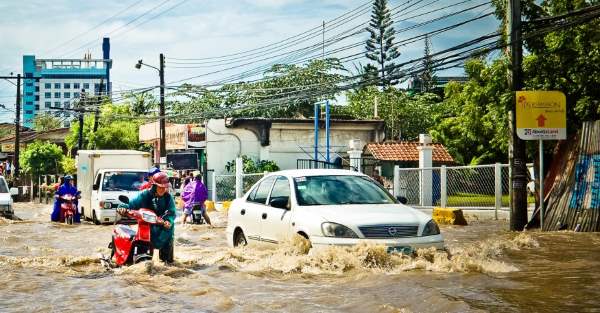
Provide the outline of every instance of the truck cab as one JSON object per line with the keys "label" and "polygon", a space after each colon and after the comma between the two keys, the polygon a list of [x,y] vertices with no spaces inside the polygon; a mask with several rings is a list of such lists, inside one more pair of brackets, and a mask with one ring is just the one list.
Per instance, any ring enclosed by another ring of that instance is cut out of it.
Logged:
{"label": "truck cab", "polygon": [[121,218],[116,213],[116,209],[121,203],[118,199],[119,195],[124,195],[131,199],[138,194],[140,187],[144,181],[144,176],[147,171],[137,170],[109,169],[103,169],[98,172],[95,178],[91,196],[91,218],[95,224],[106,223],[111,223]]}

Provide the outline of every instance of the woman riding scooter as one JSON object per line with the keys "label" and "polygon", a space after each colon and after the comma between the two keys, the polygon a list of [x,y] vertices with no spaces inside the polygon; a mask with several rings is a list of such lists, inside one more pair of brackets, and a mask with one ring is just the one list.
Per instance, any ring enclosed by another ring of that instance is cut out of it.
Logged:
{"label": "woman riding scooter", "polygon": [[[51,214],[51,221],[56,222],[61,222],[61,202],[60,197],[64,196],[68,194],[79,198],[79,194],[76,187],[72,185],[72,176],[68,175],[63,177],[63,183],[58,189],[55,194],[55,200],[53,210]],[[80,213],[76,209],[73,218],[73,223],[80,223]],[[75,202],[76,207],[77,206],[78,202]]]}
{"label": "woman riding scooter", "polygon": [[[175,209],[175,203],[173,197],[168,192],[170,184],[166,173],[160,172],[153,175],[151,179],[152,187],[142,191],[134,198],[129,200],[128,209],[133,210],[137,210],[144,208],[151,210],[159,216],[163,217],[165,222],[161,225],[151,225],[151,240],[155,249],[159,249],[159,259],[165,262],[169,263],[173,262],[174,257],[173,248]],[[116,210],[123,216],[128,208],[121,207]]]}

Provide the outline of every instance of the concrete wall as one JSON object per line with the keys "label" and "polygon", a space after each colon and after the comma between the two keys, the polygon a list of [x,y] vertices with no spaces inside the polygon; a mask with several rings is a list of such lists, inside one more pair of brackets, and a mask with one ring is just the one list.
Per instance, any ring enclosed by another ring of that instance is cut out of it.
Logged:
{"label": "concrete wall", "polygon": [[[246,155],[255,160],[274,160],[281,169],[295,169],[297,165],[296,159],[312,159],[314,154],[314,130],[312,122],[302,123],[281,123],[273,122],[270,131],[270,145],[262,147],[256,133],[242,128],[226,128],[223,120],[210,120],[206,129],[208,169],[214,169],[217,174],[225,172],[225,164],[233,159],[238,155]],[[332,162],[336,156],[335,151],[343,157],[347,156],[346,152],[350,149],[348,144],[351,139],[361,139],[361,148],[367,143],[375,141],[377,137],[374,125],[354,123],[338,123],[331,124],[330,145],[330,158]],[[319,142],[321,155],[320,160],[325,160],[325,129],[319,129]],[[379,139],[383,138],[381,133]]]}

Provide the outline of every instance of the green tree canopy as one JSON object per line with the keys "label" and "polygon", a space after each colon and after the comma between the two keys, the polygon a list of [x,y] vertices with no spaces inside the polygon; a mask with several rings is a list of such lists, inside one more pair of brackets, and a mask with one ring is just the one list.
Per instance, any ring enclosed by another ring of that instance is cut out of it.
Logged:
{"label": "green tree canopy", "polygon": [[62,168],[61,163],[64,157],[63,153],[60,147],[55,144],[46,142],[36,141],[26,146],[20,157],[20,163],[24,171],[36,176],[43,174],[57,174],[62,172]]}
{"label": "green tree canopy", "polygon": [[49,114],[40,114],[35,116],[33,123],[33,129],[37,131],[46,131],[61,128],[62,126],[62,121],[57,118]]}
{"label": "green tree canopy", "polygon": [[400,56],[397,46],[394,45],[395,31],[390,11],[387,5],[387,0],[374,0],[373,5],[371,20],[366,30],[370,33],[370,37],[366,43],[366,57],[376,63],[377,65],[379,80],[376,85],[383,86],[395,85],[398,81],[392,78],[398,71],[393,61]]}

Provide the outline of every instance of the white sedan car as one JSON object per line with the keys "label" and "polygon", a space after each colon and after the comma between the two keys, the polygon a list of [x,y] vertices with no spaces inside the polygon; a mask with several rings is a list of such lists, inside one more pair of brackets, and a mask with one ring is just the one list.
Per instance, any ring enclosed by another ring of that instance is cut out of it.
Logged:
{"label": "white sedan car", "polygon": [[322,169],[290,170],[270,173],[258,182],[242,197],[233,201],[228,214],[228,225],[226,231],[228,244],[233,247],[250,244],[261,243],[277,244],[298,234],[308,239],[313,247],[332,245],[354,245],[362,241],[388,246],[388,250],[404,251],[419,248],[433,247],[443,250],[444,242],[437,224],[427,215],[417,210],[402,204],[371,178],[363,174],[344,170]]}

